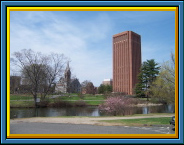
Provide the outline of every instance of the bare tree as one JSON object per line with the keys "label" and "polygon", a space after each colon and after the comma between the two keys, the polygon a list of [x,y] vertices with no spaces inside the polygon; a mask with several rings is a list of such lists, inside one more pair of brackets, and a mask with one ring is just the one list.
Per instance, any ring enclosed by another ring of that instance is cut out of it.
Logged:
{"label": "bare tree", "polygon": [[88,94],[95,94],[95,89],[93,83],[91,81],[85,80],[85,81],[81,83],[81,85],[83,93]]}
{"label": "bare tree", "polygon": [[10,89],[11,93],[17,93],[19,89],[21,80],[21,77],[19,76],[11,75],[10,78]]}
{"label": "bare tree", "polygon": [[13,55],[13,58],[11,58],[11,64],[13,64],[19,67],[22,74],[28,85],[32,87],[31,88],[30,91],[34,98],[35,106],[36,108],[37,106],[37,102],[36,102],[38,94],[41,93],[43,98],[48,94],[57,77],[61,77],[63,75],[64,65],[66,64],[67,60],[67,58],[62,54],[58,54],[52,53],[49,55],[43,55],[43,54],[39,52],[35,52],[30,49],[29,50],[25,49],[24,49],[19,52],[15,52]]}

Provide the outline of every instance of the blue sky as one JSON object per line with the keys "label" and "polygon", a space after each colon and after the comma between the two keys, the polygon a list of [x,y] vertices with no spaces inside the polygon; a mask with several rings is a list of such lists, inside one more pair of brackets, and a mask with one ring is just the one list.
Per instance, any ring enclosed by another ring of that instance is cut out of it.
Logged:
{"label": "blue sky", "polygon": [[48,55],[50,52],[61,53],[70,58],[71,62],[70,65],[72,70],[72,74],[76,76],[81,83],[85,80],[89,80],[93,82],[95,86],[99,86],[102,83],[103,79],[112,78],[112,35],[125,31],[133,31],[141,35],[142,62],[148,59],[153,59],[160,64],[170,59],[170,53],[175,51],[175,11],[10,11],[10,55],[14,52],[23,49],[30,49],[41,52]]}

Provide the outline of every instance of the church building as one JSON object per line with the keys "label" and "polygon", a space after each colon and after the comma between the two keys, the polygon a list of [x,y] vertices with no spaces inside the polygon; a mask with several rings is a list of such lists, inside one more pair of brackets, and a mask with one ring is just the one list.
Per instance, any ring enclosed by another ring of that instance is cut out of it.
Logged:
{"label": "church building", "polygon": [[67,68],[66,66],[64,77],[61,77],[59,81],[57,83],[55,89],[56,92],[69,93],[79,93],[81,90],[81,85],[78,79],[77,78],[71,79],[71,73],[69,65],[69,61],[67,64]]}

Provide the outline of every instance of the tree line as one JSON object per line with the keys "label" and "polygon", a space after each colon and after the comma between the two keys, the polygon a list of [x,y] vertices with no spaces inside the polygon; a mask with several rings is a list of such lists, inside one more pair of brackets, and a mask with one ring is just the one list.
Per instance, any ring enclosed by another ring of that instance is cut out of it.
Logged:
{"label": "tree line", "polygon": [[154,99],[160,102],[170,103],[174,103],[175,101],[175,57],[174,53],[171,53],[171,58],[170,60],[165,62],[159,66],[158,67],[158,63],[156,63],[154,59],[148,60],[142,63],[142,64],[139,75],[138,76],[138,82],[136,85],[134,90],[137,97],[146,97],[148,101],[150,97],[151,98]]}
{"label": "tree line", "polygon": [[[65,68],[65,66],[69,59],[62,54],[50,53],[52,54],[44,55],[41,53],[32,51],[31,49],[24,49],[19,52],[14,53],[10,60],[11,66],[15,66],[15,70],[16,69],[20,68],[21,77],[23,78],[23,83],[29,86],[30,92],[33,96],[36,107],[37,105],[36,99],[37,101],[38,94],[41,94],[41,99],[44,99],[49,92],[53,89],[53,85],[55,84],[57,79],[63,77],[63,73]],[[175,99],[175,60],[174,53],[171,53],[171,60],[163,63],[160,67],[153,59],[143,62],[138,77],[138,82],[135,87],[134,91],[137,97],[146,97],[148,101],[150,97],[157,100],[170,103],[174,103]],[[93,94],[97,91],[94,86],[92,82],[86,80],[80,85],[84,88],[83,91]],[[98,89],[98,93],[103,94],[112,92],[112,86],[106,85],[101,84]],[[12,82],[12,86],[15,86],[16,83]]]}

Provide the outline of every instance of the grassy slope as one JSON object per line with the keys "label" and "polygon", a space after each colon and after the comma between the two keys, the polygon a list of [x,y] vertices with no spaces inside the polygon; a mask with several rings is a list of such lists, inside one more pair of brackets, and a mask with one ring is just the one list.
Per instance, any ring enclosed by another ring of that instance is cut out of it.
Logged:
{"label": "grassy slope", "polygon": [[[87,94],[80,98],[77,94],[70,94],[70,98],[69,96],[61,96],[58,98],[55,99],[66,101],[70,101],[71,103],[77,101],[81,100],[85,101],[88,105],[98,105],[102,103],[104,99],[104,96],[102,95],[91,95]],[[27,100],[33,100],[33,96],[30,95],[12,94],[10,96],[10,106],[13,107],[32,107],[34,103],[33,101],[24,101]],[[50,103],[54,102],[54,99],[49,99],[49,101]],[[46,96],[46,98],[48,98],[51,96]],[[18,101],[15,101],[16,100]]]}
{"label": "grassy slope", "polygon": [[156,118],[150,118],[134,119],[126,119],[110,120],[104,120],[100,122],[116,123],[121,123],[122,125],[129,126],[145,126],[145,125],[149,126],[154,125],[169,125],[169,121],[171,120],[171,117],[160,117]]}
{"label": "grassy slope", "polygon": [[33,97],[30,95],[25,95],[27,94],[23,95],[19,94],[15,95],[17,94],[13,95],[11,93],[10,98],[10,100],[33,100]]}

